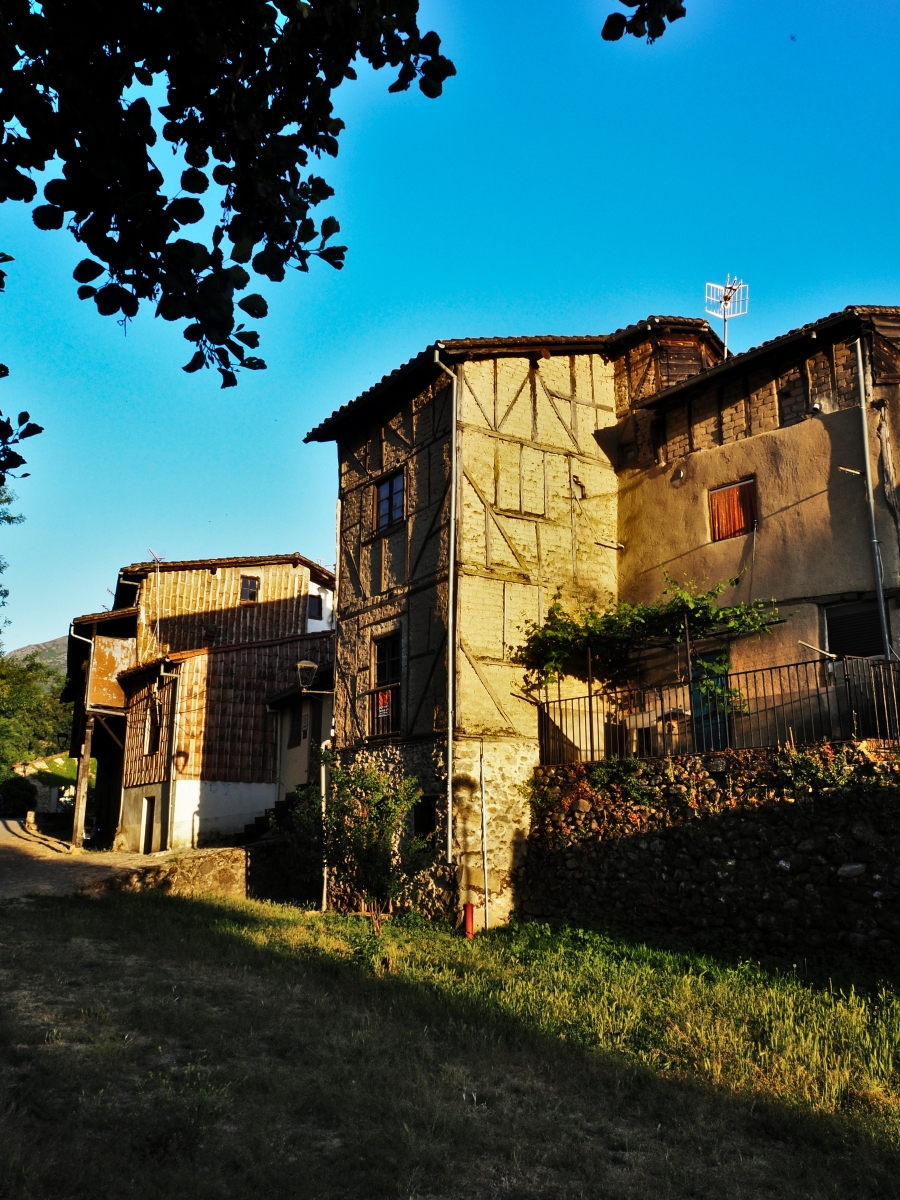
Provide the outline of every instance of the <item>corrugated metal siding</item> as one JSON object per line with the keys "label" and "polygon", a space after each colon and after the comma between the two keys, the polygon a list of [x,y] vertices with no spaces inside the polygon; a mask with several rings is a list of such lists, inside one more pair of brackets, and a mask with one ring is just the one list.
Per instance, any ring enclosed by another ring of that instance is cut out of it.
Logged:
{"label": "corrugated metal siding", "polygon": [[[172,724],[172,715],[175,678],[160,679],[156,671],[129,677],[125,688],[127,700],[127,715],[123,783],[124,788],[165,781],[168,777]],[[155,697],[159,704],[160,737],[157,753],[149,755],[144,753],[148,708]]]}
{"label": "corrugated metal siding", "polygon": [[[165,653],[279,638],[304,632],[309,576],[309,568],[287,564],[218,568],[214,576],[207,568],[152,573],[142,582],[139,600],[141,611],[138,630],[138,659],[147,662]],[[259,600],[254,603],[241,603],[241,579],[244,574],[259,579]]]}

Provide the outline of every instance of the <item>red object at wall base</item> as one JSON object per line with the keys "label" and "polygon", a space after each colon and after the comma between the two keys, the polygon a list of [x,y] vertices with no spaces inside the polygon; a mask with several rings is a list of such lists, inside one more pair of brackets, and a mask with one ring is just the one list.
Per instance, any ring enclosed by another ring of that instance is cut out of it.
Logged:
{"label": "red object at wall base", "polygon": [[474,939],[474,905],[467,902],[464,906],[464,919],[465,937],[468,939]]}

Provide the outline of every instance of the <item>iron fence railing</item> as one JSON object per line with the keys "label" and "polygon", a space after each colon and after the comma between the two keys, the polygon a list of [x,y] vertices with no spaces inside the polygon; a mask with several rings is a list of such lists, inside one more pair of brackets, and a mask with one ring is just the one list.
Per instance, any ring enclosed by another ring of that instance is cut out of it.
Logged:
{"label": "iron fence railing", "polygon": [[810,744],[826,740],[861,738],[889,740],[900,739],[900,663],[850,658],[833,661],[815,661],[714,676],[638,690],[608,690],[581,697],[543,702],[539,708],[539,736],[541,761],[547,764],[634,756],[652,757],[720,750]]}

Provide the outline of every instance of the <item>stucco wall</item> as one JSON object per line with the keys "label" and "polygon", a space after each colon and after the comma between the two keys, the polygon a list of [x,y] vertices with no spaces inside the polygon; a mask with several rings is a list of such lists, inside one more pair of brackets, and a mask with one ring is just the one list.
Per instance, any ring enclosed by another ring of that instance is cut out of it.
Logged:
{"label": "stucco wall", "polygon": [[[859,408],[830,413],[728,444],[697,451],[643,471],[627,470],[620,475],[619,535],[626,548],[620,560],[620,595],[627,600],[650,600],[664,588],[663,572],[706,586],[740,575],[738,587],[725,593],[723,600],[774,599],[787,602],[782,612],[788,623],[766,639],[754,639],[735,647],[735,664],[745,668],[763,663],[795,661],[807,654],[797,644],[798,638],[821,644],[818,611],[802,600],[851,598],[875,590],[865,491],[861,477],[838,470],[843,465],[859,471],[863,466]],[[708,490],[752,476],[757,480],[759,532],[714,543],[710,541]],[[900,567],[896,526],[887,507],[880,472],[877,413],[870,413],[870,450],[876,479],[877,520],[887,586],[896,587]]]}
{"label": "stucco wall", "polygon": [[172,848],[188,848],[197,846],[221,836],[242,832],[244,827],[273,807],[278,795],[276,783],[213,782],[181,779],[175,783],[174,816],[172,831]]}

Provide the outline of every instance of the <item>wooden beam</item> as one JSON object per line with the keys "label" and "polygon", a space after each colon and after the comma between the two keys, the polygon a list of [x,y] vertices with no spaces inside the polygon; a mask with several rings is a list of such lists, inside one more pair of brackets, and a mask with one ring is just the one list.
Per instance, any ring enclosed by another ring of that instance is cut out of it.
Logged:
{"label": "wooden beam", "polygon": [[77,775],[72,840],[72,845],[80,848],[83,844],[88,784],[90,769],[91,748],[94,724],[94,715],[89,715],[86,719],[84,741],[81,750]]}

